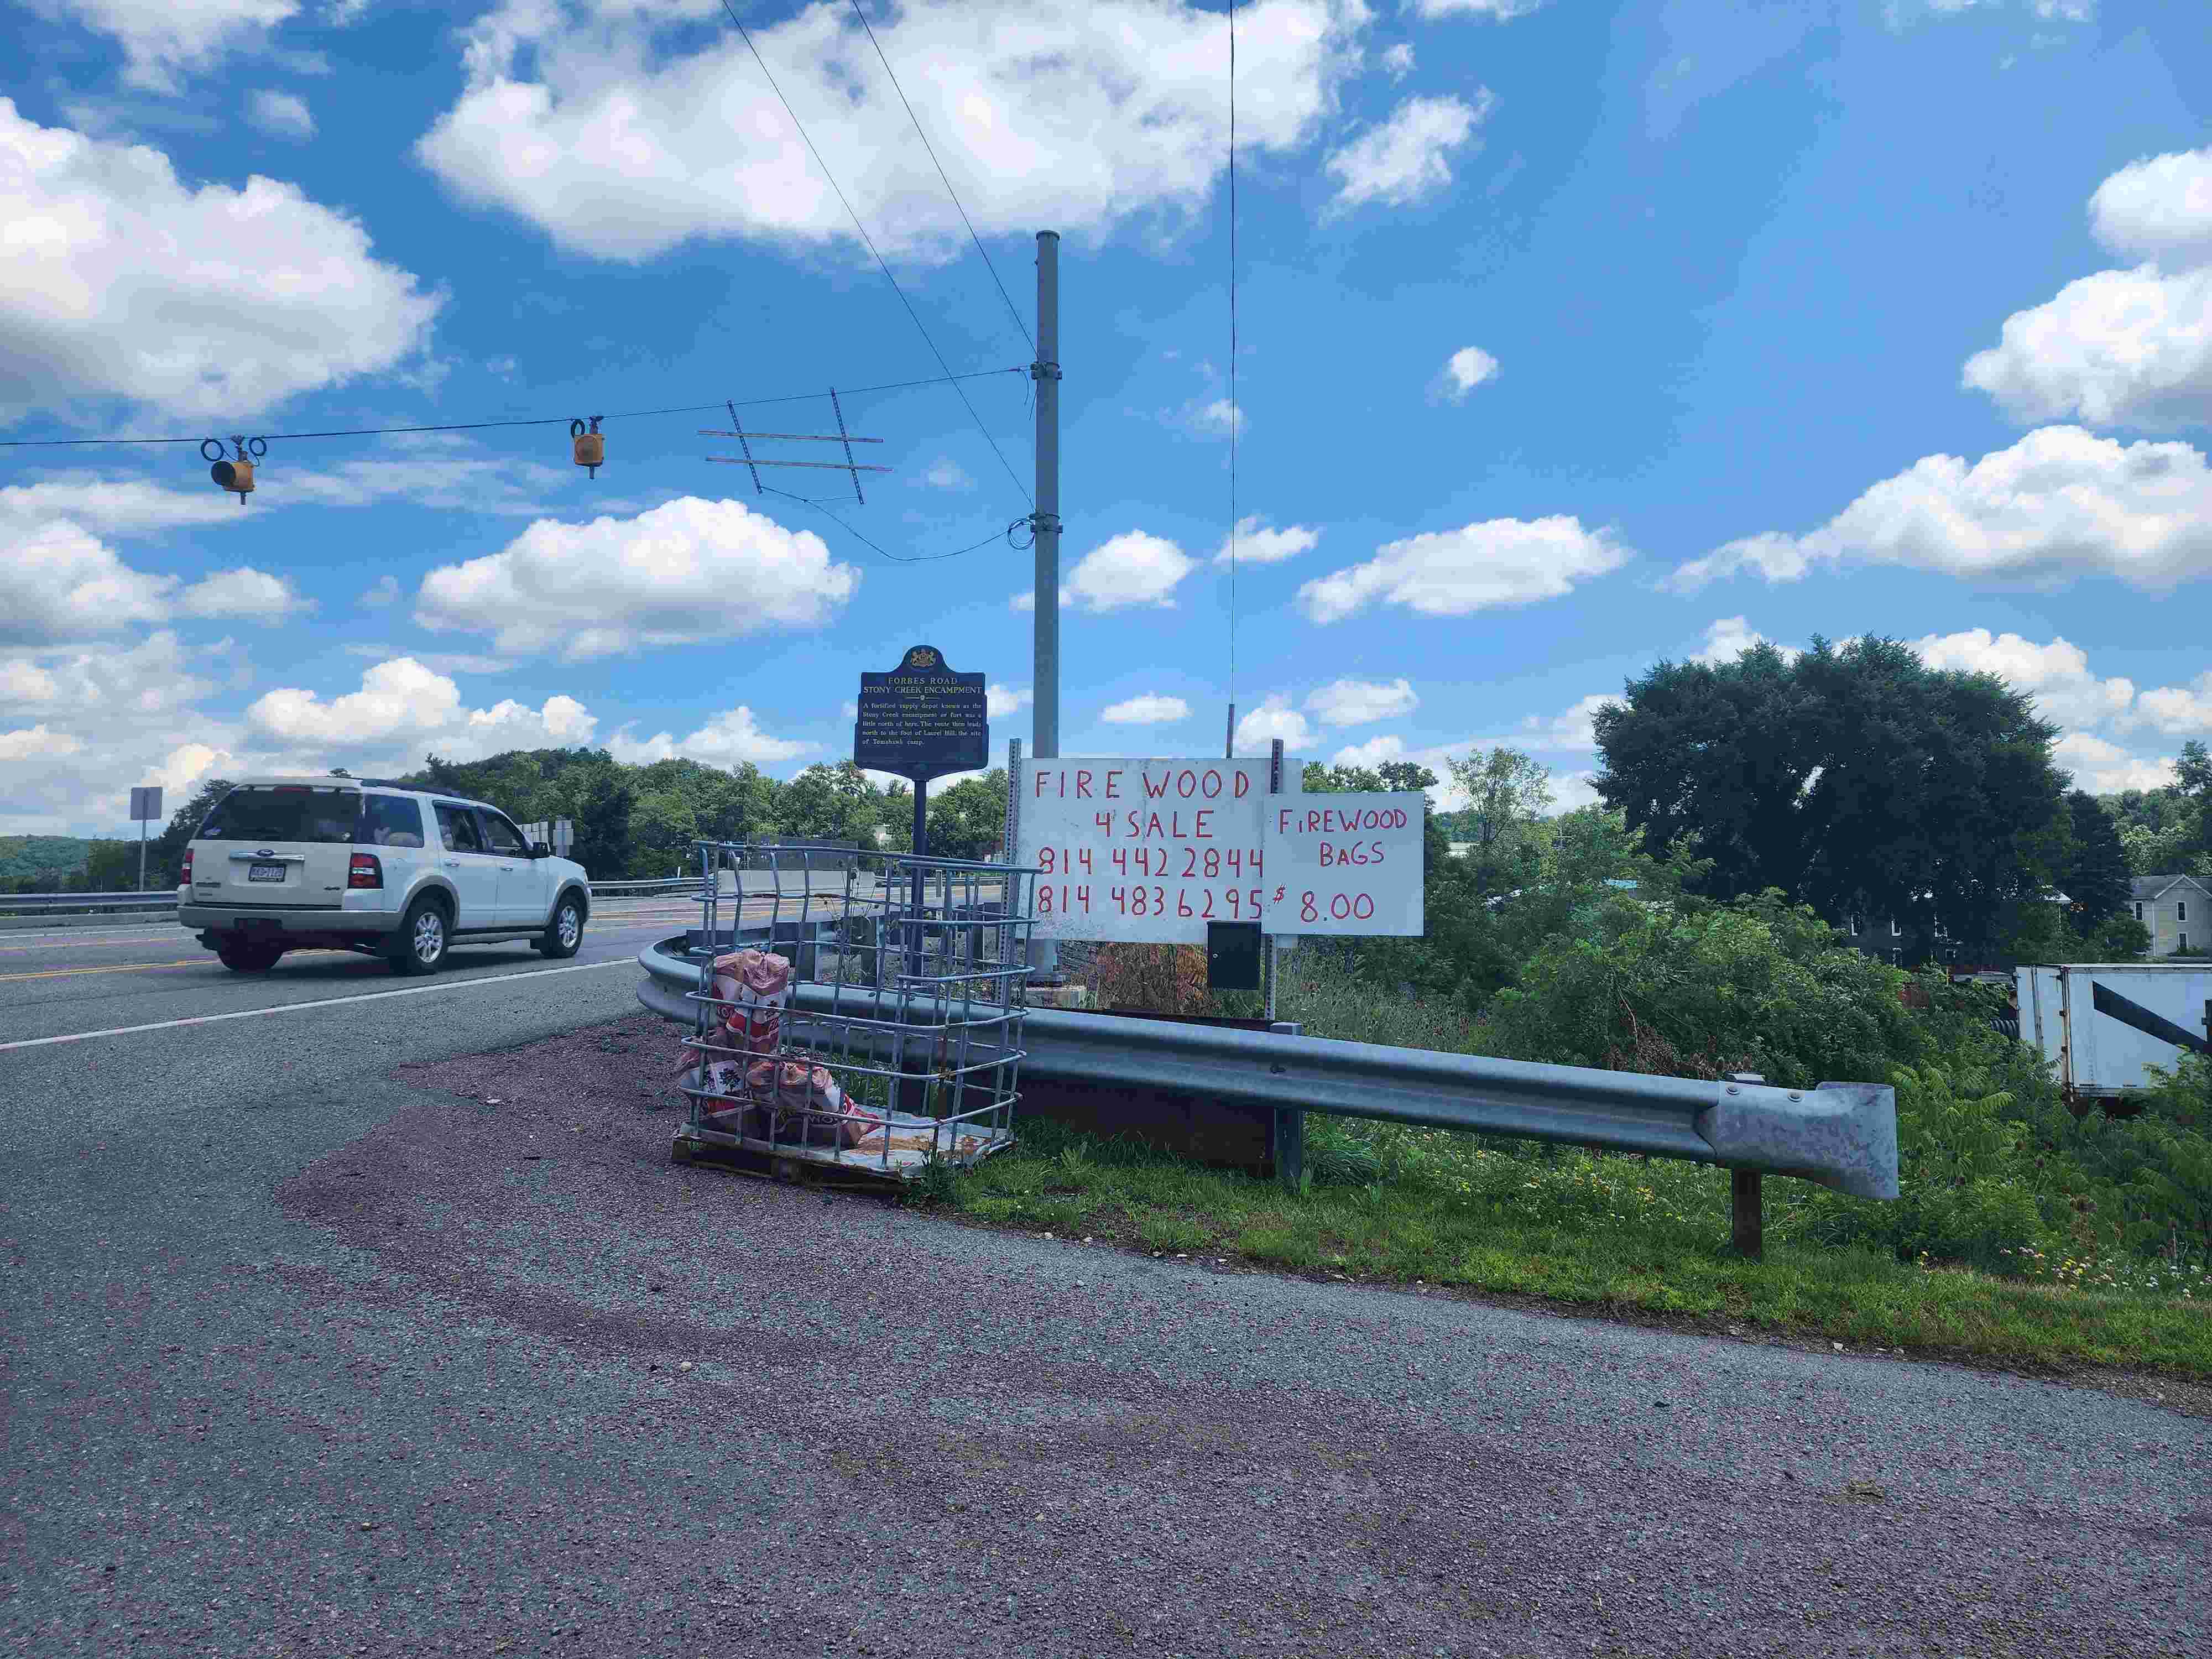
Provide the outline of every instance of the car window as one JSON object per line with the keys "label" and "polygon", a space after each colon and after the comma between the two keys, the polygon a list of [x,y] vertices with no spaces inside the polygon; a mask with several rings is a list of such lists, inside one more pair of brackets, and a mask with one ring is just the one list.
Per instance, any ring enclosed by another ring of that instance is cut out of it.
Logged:
{"label": "car window", "polygon": [[413,798],[372,793],[364,795],[360,823],[356,836],[356,844],[419,848],[425,844],[420,803]]}
{"label": "car window", "polygon": [[440,802],[434,805],[442,842],[449,851],[482,853],[484,849],[477,825],[476,816],[471,809],[456,804]]}
{"label": "car window", "polygon": [[493,852],[503,855],[527,856],[529,849],[527,843],[510,821],[495,811],[484,809],[479,814]]}
{"label": "car window", "polygon": [[267,842],[345,843],[354,840],[361,798],[359,791],[308,785],[240,785],[224,798],[202,823],[197,840]]}

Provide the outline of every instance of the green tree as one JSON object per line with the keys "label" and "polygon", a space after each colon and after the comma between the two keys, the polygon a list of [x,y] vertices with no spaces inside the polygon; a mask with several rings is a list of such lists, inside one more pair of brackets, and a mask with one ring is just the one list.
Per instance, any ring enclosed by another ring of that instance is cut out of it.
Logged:
{"label": "green tree", "polygon": [[1831,916],[1860,906],[1909,923],[1917,958],[1940,924],[1962,941],[1989,941],[2006,902],[2047,887],[2064,844],[2063,780],[2050,754],[2057,728],[2035,717],[2031,699],[1994,676],[1929,669],[1901,641],[1862,638],[1839,649],[1816,635],[1812,649],[1791,662],[1765,643],[1726,665],[1662,662],[1596,714],[1601,796],[1655,846],[1689,836],[1695,858],[1710,863],[1698,890],[1716,899],[1773,889]]}
{"label": "green tree", "polygon": [[[117,839],[95,839],[89,843],[86,874],[86,890],[96,892],[118,892],[136,890],[139,881],[139,843],[135,840]],[[145,854],[149,890],[161,886],[150,843]]]}
{"label": "green tree", "polygon": [[180,881],[184,852],[206,817],[234,785],[231,780],[210,777],[199,783],[187,799],[173,814],[167,827],[153,842],[148,852],[148,887],[174,887]]}
{"label": "green tree", "polygon": [[[963,778],[940,791],[933,789],[927,805],[927,825],[930,852],[944,857],[979,860],[989,858],[1003,840],[1007,793],[1007,775],[1002,767],[975,777]],[[910,821],[906,834],[911,838]]]}
{"label": "green tree", "polygon": [[867,849],[875,846],[875,830],[884,821],[884,794],[865,772],[850,761],[810,765],[779,790],[775,806],[777,835],[789,839],[846,841]]}
{"label": "green tree", "polygon": [[2130,872],[2117,825],[2094,797],[2078,788],[2067,797],[2071,833],[2064,864],[2058,873],[2058,881],[2071,902],[2069,921],[2075,932],[2085,939],[2096,933],[2108,920],[2119,915],[2130,900]]}
{"label": "green tree", "polygon": [[1542,860],[1542,844],[1533,831],[1553,801],[1549,769],[1521,751],[1501,746],[1446,760],[1452,782],[1470,798],[1460,817],[1470,827],[1470,845],[1464,856],[1476,890],[1487,895],[1523,888],[1534,879]]}

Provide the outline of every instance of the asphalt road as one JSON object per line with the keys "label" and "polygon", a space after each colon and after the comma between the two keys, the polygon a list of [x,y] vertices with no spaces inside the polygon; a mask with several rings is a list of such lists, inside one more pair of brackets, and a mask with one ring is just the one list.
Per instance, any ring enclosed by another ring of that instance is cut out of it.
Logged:
{"label": "asphalt road", "polygon": [[[672,924],[641,921],[632,937],[595,925],[578,972],[507,947],[464,956],[439,980],[401,981],[364,962],[306,957],[244,981],[146,927],[100,940],[8,938],[0,1000],[0,1270],[6,1273],[0,1479],[0,1650],[30,1654],[1911,1654],[2190,1655],[2212,1652],[2203,1587],[2212,1562],[2212,1424],[2109,1395],[1868,1355],[1817,1355],[1207,1267],[963,1227],[918,1212],[669,1165],[658,1091],[591,1103],[461,1098],[393,1077],[395,1066],[514,1046],[635,1013],[635,971],[591,966]],[[160,1023],[335,997],[327,1006],[206,1024]],[[126,1025],[158,1029],[13,1048],[6,1042]]]}

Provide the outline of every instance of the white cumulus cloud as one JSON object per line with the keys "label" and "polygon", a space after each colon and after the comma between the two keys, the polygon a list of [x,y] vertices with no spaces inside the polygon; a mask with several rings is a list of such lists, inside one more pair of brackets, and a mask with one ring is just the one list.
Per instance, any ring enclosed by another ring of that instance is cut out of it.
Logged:
{"label": "white cumulus cloud", "polygon": [[1454,16],[1469,16],[1497,22],[1509,21],[1535,11],[1544,3],[1544,0],[1416,0],[1414,9],[1424,21],[1434,21]]}
{"label": "white cumulus cloud", "polygon": [[2100,678],[2091,672],[2086,653],[2061,636],[2040,644],[2010,631],[1996,635],[1979,627],[1945,635],[1929,635],[1908,642],[1931,669],[1999,674],[2016,690],[2033,694],[2039,714],[2068,728],[2112,721],[2128,714],[2136,697],[2133,682],[2124,677]]}
{"label": "white cumulus cloud", "polygon": [[1455,616],[1564,596],[1580,582],[1617,570],[1632,554],[1608,529],[1587,530],[1572,516],[1555,515],[1531,521],[1510,519],[1478,521],[1449,532],[1425,533],[1382,545],[1374,558],[1303,585],[1298,599],[1312,621],[1325,623],[1340,621],[1377,602],[1398,605],[1423,616]]}
{"label": "white cumulus cloud", "polygon": [[1161,694],[1146,693],[1113,704],[1103,710],[1099,718],[1109,723],[1121,725],[1149,725],[1176,722],[1187,719],[1191,712],[1188,703],[1181,697]]}
{"label": "white cumulus cloud", "polygon": [[2024,423],[2075,417],[2087,423],[2168,429],[2212,420],[2212,145],[2201,149],[2139,159],[2104,179],[2088,204],[2093,234],[2112,252],[2141,263],[2094,273],[2068,283],[2052,300],[2007,318],[1996,346],[1969,357],[1962,371],[1963,386],[1988,393],[2008,416]]}
{"label": "white cumulus cloud", "polygon": [[305,100],[294,94],[265,89],[254,91],[247,100],[246,114],[249,123],[269,136],[292,141],[303,141],[313,137],[316,130],[312,113]]}
{"label": "white cumulus cloud", "polygon": [[367,669],[358,690],[326,699],[309,688],[278,688],[265,693],[249,707],[245,716],[253,735],[300,757],[351,757],[367,754],[402,755],[429,749],[457,758],[478,757],[510,749],[574,745],[587,742],[598,723],[580,702],[563,695],[550,696],[538,709],[510,699],[485,708],[467,708],[454,682],[411,658],[398,658]]}
{"label": "white cumulus cloud", "polygon": [[315,603],[300,595],[289,578],[267,574],[247,566],[216,573],[182,590],[176,607],[182,615],[201,618],[237,617],[268,624],[315,610]]}
{"label": "white cumulus cloud", "polygon": [[680,741],[665,731],[642,741],[633,737],[628,726],[617,731],[606,745],[615,759],[627,764],[647,764],[678,757],[711,765],[730,768],[746,762],[760,766],[791,760],[811,752],[817,745],[805,742],[776,738],[762,731],[753,710],[741,704],[720,714]]}
{"label": "white cumulus cloud", "polygon": [[1401,42],[1388,47],[1380,56],[1380,64],[1393,81],[1402,80],[1415,66],[1415,51],[1409,43]]}
{"label": "white cumulus cloud", "polygon": [[[617,259],[645,260],[690,239],[838,246],[864,258],[845,212],[744,45],[720,24],[720,6],[696,3],[649,9],[624,0],[508,0],[468,30],[464,91],[416,147],[419,158],[457,194],[536,222],[565,249]],[[874,18],[874,32],[981,235],[1028,234],[1041,224],[1095,238],[1133,219],[1188,218],[1207,207],[1226,159],[1228,39],[1220,14],[1181,0],[911,0]],[[910,127],[906,111],[850,8],[816,5],[752,29],[753,40],[844,193],[887,257],[949,261],[967,246],[966,231],[921,147],[883,139]],[[1331,111],[1336,83],[1357,70],[1369,10],[1357,0],[1269,0],[1238,20],[1238,145],[1256,159],[1302,147]]]}
{"label": "white cumulus cloud", "polygon": [[1402,759],[1406,755],[1406,746],[1402,738],[1394,734],[1381,734],[1357,744],[1348,745],[1336,751],[1330,759],[1333,765],[1373,769],[1388,762]]}
{"label": "white cumulus cloud", "polygon": [[860,571],[832,560],[823,541],[811,531],[791,531],[738,501],[685,496],[630,518],[604,517],[580,524],[545,519],[532,525],[499,553],[435,568],[422,582],[414,616],[424,627],[491,634],[497,651],[518,655],[555,653],[571,660],[751,634],[769,628],[812,628],[829,621],[858,589]]}
{"label": "white cumulus cloud", "polygon": [[[1139,605],[1171,607],[1175,586],[1194,568],[1194,562],[1172,541],[1133,530],[1115,536],[1084,556],[1062,578],[1060,603],[1097,613]],[[1017,609],[1034,609],[1034,594],[1017,598]]]}
{"label": "white cumulus cloud", "polygon": [[1462,401],[1471,391],[1497,376],[1500,367],[1495,356],[1478,347],[1467,346],[1451,354],[1437,382],[1438,393],[1454,402]]}
{"label": "white cumulus cloud", "polygon": [[[1709,625],[1703,647],[1688,659],[1693,662],[1711,665],[1733,661],[1757,645],[1776,643],[1749,626],[1746,617],[1738,616],[1720,619]],[[1795,647],[1777,647],[1785,659],[1793,659],[1800,653]]]}
{"label": "white cumulus cloud", "polygon": [[289,396],[395,368],[422,349],[441,299],[422,292],[416,276],[371,256],[369,238],[357,222],[308,199],[297,186],[254,174],[241,186],[185,185],[161,151],[37,125],[0,100],[0,417],[84,398],[129,398],[182,415],[236,416],[264,410]]}
{"label": "white cumulus cloud", "polygon": [[1323,166],[1338,184],[1332,208],[1340,212],[1370,204],[1402,207],[1443,190],[1452,182],[1451,159],[1474,140],[1475,129],[1489,114],[1496,101],[1488,89],[1479,89],[1474,102],[1455,96],[1409,97],[1383,122],[1329,155]]}
{"label": "white cumulus cloud", "polygon": [[1739,571],[1755,571],[1770,582],[1799,580],[1819,564],[1855,562],[1906,565],[1977,580],[2053,587],[2085,574],[2111,575],[2145,591],[2162,591],[2212,572],[2212,477],[2203,455],[2182,442],[2140,441],[2127,445],[2069,425],[2041,428],[1970,465],[1963,458],[1936,454],[1869,489],[1828,524],[1802,537],[1773,531],[1740,539],[1676,568],[1663,586],[1685,593]]}
{"label": "white cumulus cloud", "polygon": [[1304,706],[1327,726],[1340,727],[1370,723],[1409,714],[1419,706],[1419,699],[1407,679],[1401,678],[1385,684],[1343,678],[1308,695]]}
{"label": "white cumulus cloud", "polygon": [[1273,739],[1281,738],[1287,754],[1296,755],[1311,741],[1313,732],[1304,715],[1291,705],[1287,694],[1268,695],[1258,708],[1249,710],[1238,720],[1234,732],[1234,746],[1238,754],[1267,753]]}
{"label": "white cumulus cloud", "polygon": [[1018,689],[997,684],[987,684],[987,718],[994,720],[1017,712],[1033,704],[1034,691],[1026,688]]}
{"label": "white cumulus cloud", "polygon": [[[1234,551],[1237,564],[1277,563],[1313,549],[1320,540],[1320,531],[1299,525],[1276,528],[1264,527],[1258,514],[1242,518],[1237,523]],[[1231,562],[1231,545],[1226,538],[1213,561],[1218,565]]]}
{"label": "white cumulus cloud", "polygon": [[299,0],[46,0],[47,7],[118,41],[125,50],[125,82],[163,93],[179,90],[184,72],[208,69],[230,51],[263,45],[269,32],[299,12]]}

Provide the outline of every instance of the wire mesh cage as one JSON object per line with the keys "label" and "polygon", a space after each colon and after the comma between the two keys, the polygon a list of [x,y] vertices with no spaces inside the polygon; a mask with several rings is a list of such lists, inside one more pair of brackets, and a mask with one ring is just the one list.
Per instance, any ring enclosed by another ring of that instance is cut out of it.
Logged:
{"label": "wire mesh cage", "polygon": [[687,954],[702,969],[682,1086],[691,1109],[680,1139],[909,1179],[934,1163],[965,1168],[1013,1143],[1036,873],[1029,868],[837,846],[696,842],[703,925],[691,935]]}

